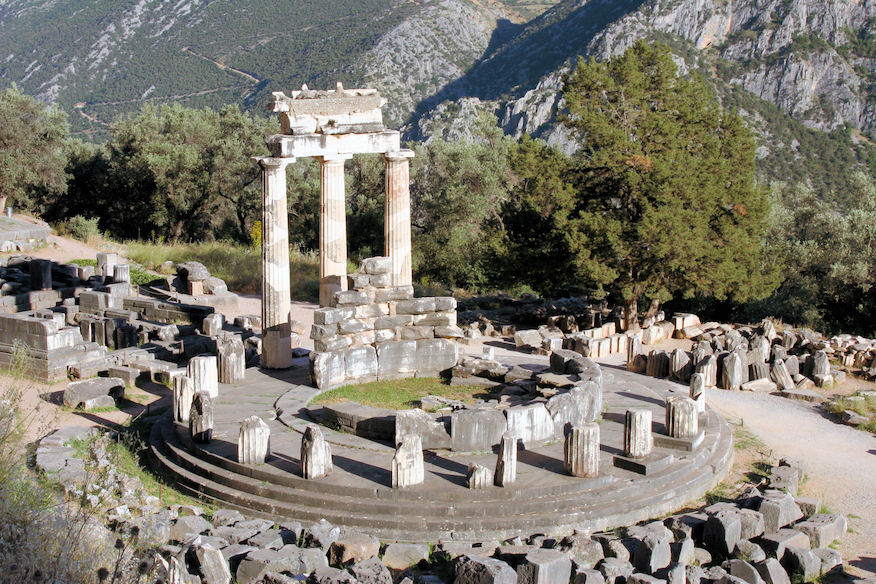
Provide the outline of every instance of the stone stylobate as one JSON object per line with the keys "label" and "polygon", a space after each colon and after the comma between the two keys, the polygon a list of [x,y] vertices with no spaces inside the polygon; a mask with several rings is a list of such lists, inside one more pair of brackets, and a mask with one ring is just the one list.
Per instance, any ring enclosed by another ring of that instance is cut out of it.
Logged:
{"label": "stone stylobate", "polygon": [[395,286],[412,284],[409,161],[414,152],[401,149],[399,131],[384,129],[380,107],[386,102],[374,89],[345,89],[339,84],[336,90],[312,91],[305,86],[288,97],[281,92],[273,93],[268,109],[279,114],[282,133],[269,137],[266,142],[272,156],[256,158],[263,171],[263,193],[262,366],[269,368],[285,368],[291,366],[290,289],[285,167],[300,157],[317,157],[321,163],[319,257],[320,307],[330,306],[335,292],[347,289],[347,255],[345,201],[343,165],[354,154],[372,153],[384,155],[386,161],[385,254],[392,262],[391,281]]}

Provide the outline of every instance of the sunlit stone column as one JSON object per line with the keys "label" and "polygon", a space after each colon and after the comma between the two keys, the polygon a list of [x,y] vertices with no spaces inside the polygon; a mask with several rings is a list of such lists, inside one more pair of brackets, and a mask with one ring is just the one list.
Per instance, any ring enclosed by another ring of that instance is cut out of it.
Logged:
{"label": "sunlit stone column", "polygon": [[600,431],[598,423],[586,423],[581,426],[573,426],[565,438],[564,451],[564,466],[571,475],[578,477],[598,477],[600,446]]}
{"label": "sunlit stone column", "polygon": [[650,409],[646,408],[632,408],[627,410],[625,415],[624,436],[624,455],[633,458],[642,458],[650,454],[653,445],[652,434],[652,413]]}
{"label": "sunlit stone column", "polygon": [[384,228],[385,236],[385,256],[390,257],[392,261],[392,282],[394,286],[408,285],[412,284],[410,191],[409,170],[409,159],[415,155],[410,149],[386,154],[385,191],[386,195]]}
{"label": "sunlit stone column", "polygon": [[681,438],[685,439],[694,438],[698,432],[698,414],[696,401],[686,396],[672,396],[666,400],[665,422],[667,434],[674,438]]}
{"label": "sunlit stone column", "polygon": [[288,221],[285,167],[296,160],[292,158],[255,157],[262,170],[263,202],[262,227],[262,367],[274,369],[289,368],[292,364],[290,313],[290,287]]}
{"label": "sunlit stone column", "polygon": [[319,299],[321,308],[330,306],[335,292],[346,289],[346,273],[347,251],[344,177],[344,161],[352,157],[350,155],[320,157],[320,176],[321,182],[319,232],[320,286]]}

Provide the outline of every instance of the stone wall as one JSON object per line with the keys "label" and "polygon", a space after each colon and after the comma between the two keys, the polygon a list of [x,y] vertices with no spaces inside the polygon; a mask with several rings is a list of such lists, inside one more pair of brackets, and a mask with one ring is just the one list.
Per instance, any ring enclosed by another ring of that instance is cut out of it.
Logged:
{"label": "stone wall", "polygon": [[379,257],[364,259],[359,271],[348,276],[349,290],[336,292],[333,297],[333,306],[316,310],[310,336],[314,341],[314,350],[311,354],[311,370],[313,383],[320,389],[332,388],[354,382],[359,383],[385,379],[433,376],[456,365],[460,353],[456,339],[463,336],[457,324],[456,301],[451,297],[433,297],[413,298],[413,286],[390,286],[390,258]]}

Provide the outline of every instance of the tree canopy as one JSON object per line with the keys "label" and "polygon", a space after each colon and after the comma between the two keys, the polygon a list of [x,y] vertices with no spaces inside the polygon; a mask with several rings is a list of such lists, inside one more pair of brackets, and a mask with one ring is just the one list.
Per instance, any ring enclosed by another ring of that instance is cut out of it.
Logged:
{"label": "tree canopy", "polygon": [[66,114],[54,108],[48,108],[31,97],[22,93],[14,85],[0,93],[0,202],[31,210],[35,208],[41,193],[57,195],[66,191],[67,175],[65,171],[67,156],[65,149],[69,139],[69,130]]}
{"label": "tree canopy", "polygon": [[583,143],[570,178],[578,195],[563,198],[558,211],[576,275],[599,292],[609,288],[624,300],[630,320],[635,317],[638,299],[651,299],[653,309],[678,293],[686,297],[703,294],[742,301],[767,295],[777,284],[774,272],[763,269],[764,234],[769,207],[765,192],[755,184],[754,140],[736,112],[723,112],[706,83],[697,77],[680,77],[667,47],[638,42],[620,56],[605,62],[579,60],[576,70],[564,79],[564,96],[569,112],[563,121],[580,135]]}

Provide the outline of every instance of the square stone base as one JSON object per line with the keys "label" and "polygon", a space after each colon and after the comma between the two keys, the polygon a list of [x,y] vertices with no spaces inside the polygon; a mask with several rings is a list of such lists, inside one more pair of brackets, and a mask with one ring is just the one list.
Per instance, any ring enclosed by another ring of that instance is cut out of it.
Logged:
{"label": "square stone base", "polygon": [[689,451],[693,451],[703,442],[705,433],[704,430],[700,430],[697,435],[692,438],[676,438],[660,434],[653,434],[653,440],[655,446],[677,450]]}
{"label": "square stone base", "polygon": [[652,452],[652,453],[642,458],[633,458],[619,455],[615,455],[613,459],[614,466],[623,469],[647,476],[648,475],[661,471],[673,462],[673,456],[670,454],[660,454]]}

